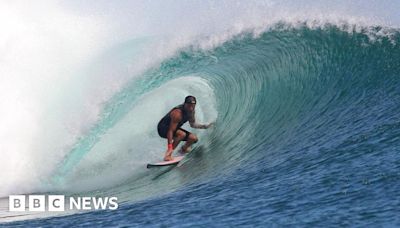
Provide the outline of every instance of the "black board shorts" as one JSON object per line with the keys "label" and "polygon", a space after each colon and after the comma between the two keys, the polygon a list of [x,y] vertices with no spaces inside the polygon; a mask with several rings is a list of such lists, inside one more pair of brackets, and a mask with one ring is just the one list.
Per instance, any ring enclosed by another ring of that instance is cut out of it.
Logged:
{"label": "black board shorts", "polygon": [[[167,138],[167,134],[169,127],[170,126],[165,125],[161,123],[157,125],[159,126],[157,127],[159,136],[163,138]],[[187,141],[189,136],[191,133],[188,131],[182,128],[177,128],[174,132],[173,136],[176,137],[176,132],[179,130],[183,131],[186,134],[183,140],[182,138],[182,141]]]}

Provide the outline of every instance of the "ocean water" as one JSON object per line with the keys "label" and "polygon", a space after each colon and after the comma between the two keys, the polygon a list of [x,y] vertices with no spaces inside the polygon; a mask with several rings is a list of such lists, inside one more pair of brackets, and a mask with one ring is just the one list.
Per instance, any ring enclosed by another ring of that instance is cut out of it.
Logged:
{"label": "ocean water", "polygon": [[[2,149],[6,159],[1,162],[0,187],[0,226],[114,226],[199,227],[248,226],[253,227],[286,226],[356,226],[360,227],[400,226],[400,45],[399,19],[392,14],[395,3],[386,0],[381,7],[374,7],[375,1],[346,3],[338,1],[327,3],[318,1],[310,5],[300,2],[285,1],[243,2],[226,1],[217,3],[195,1],[158,3],[121,1],[110,3],[100,1],[96,7],[93,3],[50,3],[47,7],[54,13],[46,13],[36,6],[27,7],[21,3],[4,4],[4,11],[13,23],[7,27],[11,35],[1,40],[6,54],[0,69],[4,72],[3,111]],[[203,123],[215,122],[215,126],[205,131],[183,127],[197,134],[200,140],[181,166],[172,168],[146,169],[146,163],[162,159],[166,142],[157,135],[156,127],[160,118],[173,106],[182,103],[184,97],[190,94],[197,97],[196,120]],[[8,212],[8,194],[63,194],[69,196],[117,196],[119,205],[118,210],[29,213]],[[29,23],[38,26],[30,31],[23,15],[43,15]],[[33,33],[29,39],[23,36]]]}

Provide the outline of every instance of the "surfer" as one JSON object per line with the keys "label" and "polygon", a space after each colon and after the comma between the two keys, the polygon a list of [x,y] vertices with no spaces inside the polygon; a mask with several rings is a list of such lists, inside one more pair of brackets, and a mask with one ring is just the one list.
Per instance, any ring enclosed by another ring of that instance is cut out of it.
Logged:
{"label": "surfer", "polygon": [[173,150],[178,146],[181,141],[187,141],[181,148],[180,153],[186,153],[190,151],[190,146],[198,141],[198,139],[196,135],[180,127],[188,121],[192,128],[205,129],[211,127],[214,123],[206,124],[199,124],[195,122],[195,114],[196,98],[193,96],[186,96],[184,103],[175,107],[170,111],[159,121],[157,129],[158,129],[158,133],[162,138],[166,138],[168,146],[165,155],[164,160],[169,161],[173,160],[172,155]]}

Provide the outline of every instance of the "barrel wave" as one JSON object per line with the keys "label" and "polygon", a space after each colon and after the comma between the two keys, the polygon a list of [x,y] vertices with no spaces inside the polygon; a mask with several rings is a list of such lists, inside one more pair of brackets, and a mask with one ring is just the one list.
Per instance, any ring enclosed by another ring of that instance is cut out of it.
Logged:
{"label": "barrel wave", "polygon": [[[308,225],[357,224],[362,225],[400,223],[399,218],[395,219],[400,207],[398,199],[400,158],[400,35],[397,30],[380,27],[356,29],[351,25],[339,26],[328,24],[314,28],[307,26],[293,26],[279,23],[258,34],[247,32],[235,36],[221,44],[205,50],[189,44],[174,56],[162,61],[159,67],[151,68],[127,84],[106,103],[100,118],[84,136],[80,138],[43,183],[49,191],[76,194],[117,195],[122,208],[119,213],[99,212],[71,215],[90,221],[92,213],[103,218],[119,216],[120,220],[111,219],[107,225],[128,224],[144,225],[154,224],[198,226],[239,225],[243,224]],[[157,136],[156,124],[165,113],[189,94],[197,97],[196,113],[198,122],[217,122],[213,128],[206,130],[194,130],[184,126],[199,136],[199,141],[182,166],[171,169],[145,170],[145,163],[163,158],[165,141]],[[196,221],[197,208],[209,208],[207,217]],[[155,218],[152,212],[171,210],[173,215],[160,213]],[[62,221],[63,217],[51,221]]]}

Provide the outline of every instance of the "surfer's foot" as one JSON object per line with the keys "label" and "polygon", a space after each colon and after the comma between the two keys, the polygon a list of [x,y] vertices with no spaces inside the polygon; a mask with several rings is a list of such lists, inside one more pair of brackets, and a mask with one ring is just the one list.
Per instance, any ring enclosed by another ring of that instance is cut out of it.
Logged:
{"label": "surfer's foot", "polygon": [[191,148],[189,147],[185,149],[183,146],[181,147],[179,152],[182,154],[186,154],[186,153],[190,152]]}
{"label": "surfer's foot", "polygon": [[165,156],[164,159],[164,161],[172,161],[173,159],[171,155],[167,156]]}

